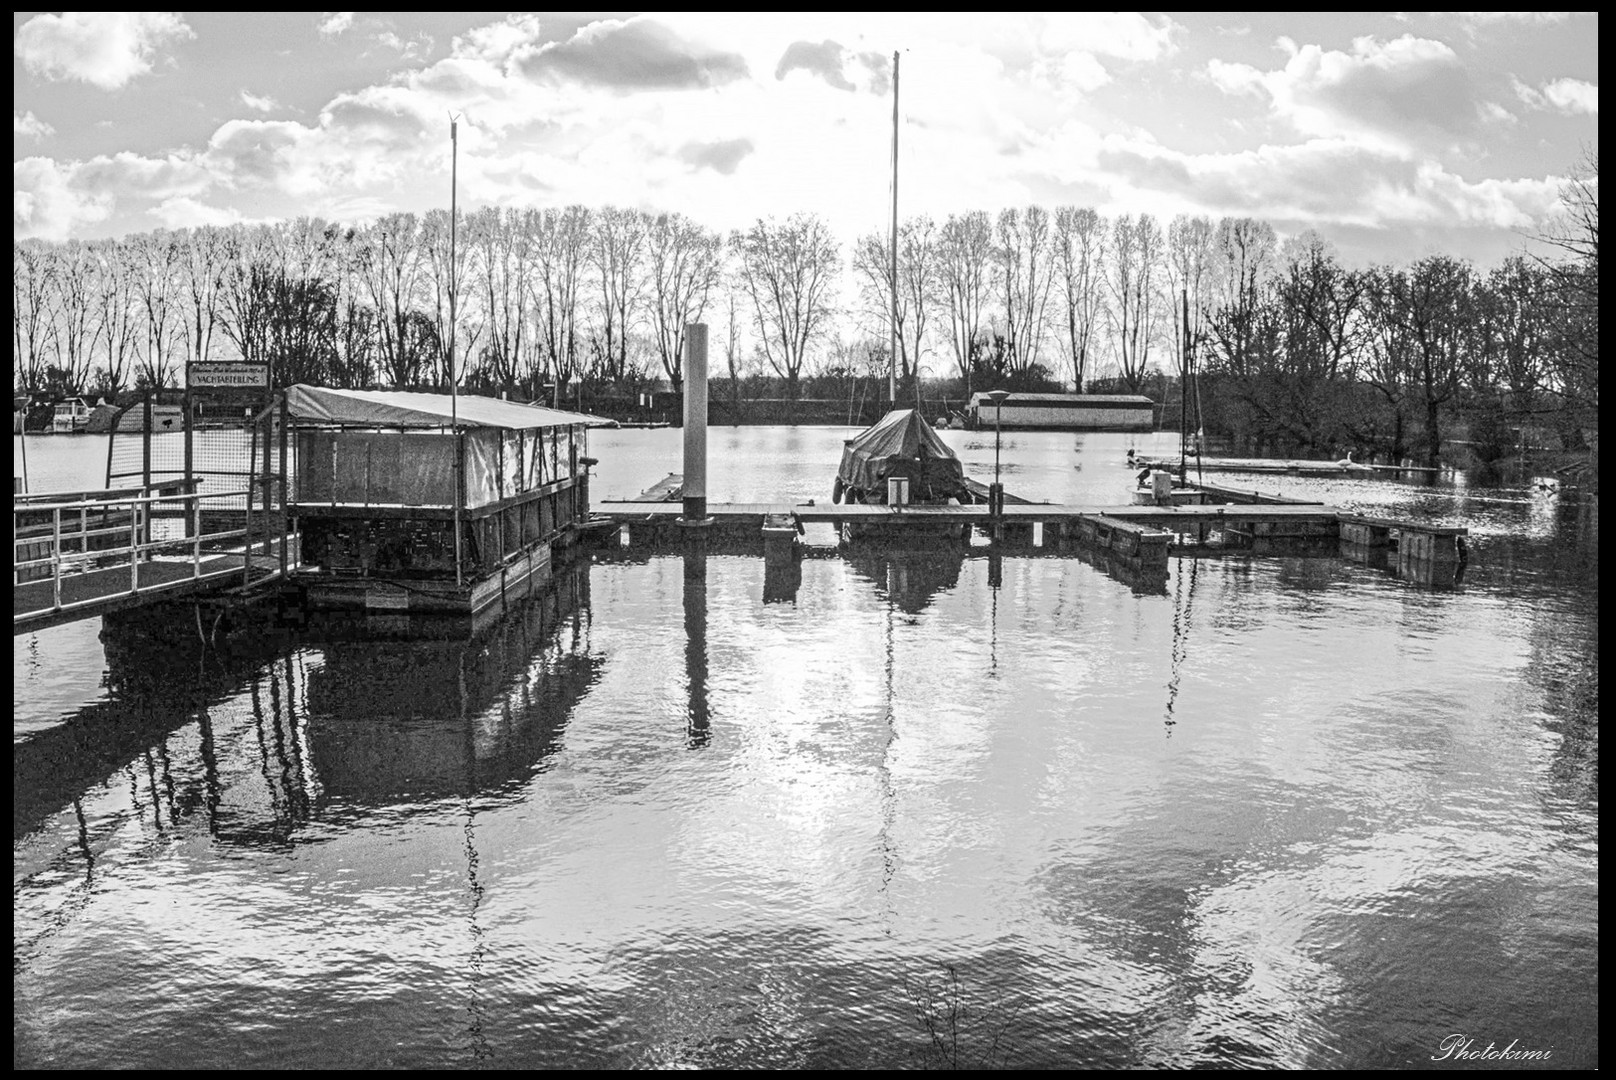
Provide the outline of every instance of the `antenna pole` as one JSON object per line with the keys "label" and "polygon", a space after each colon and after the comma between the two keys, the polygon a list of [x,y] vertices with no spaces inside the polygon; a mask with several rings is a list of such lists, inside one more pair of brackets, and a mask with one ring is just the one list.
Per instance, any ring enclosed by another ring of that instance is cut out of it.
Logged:
{"label": "antenna pole", "polygon": [[893,81],[892,188],[892,210],[890,264],[889,268],[891,281],[891,331],[889,375],[889,398],[895,408],[897,400],[898,308],[897,253],[898,233],[898,159],[899,103],[898,99],[899,53],[895,50],[893,56]]}

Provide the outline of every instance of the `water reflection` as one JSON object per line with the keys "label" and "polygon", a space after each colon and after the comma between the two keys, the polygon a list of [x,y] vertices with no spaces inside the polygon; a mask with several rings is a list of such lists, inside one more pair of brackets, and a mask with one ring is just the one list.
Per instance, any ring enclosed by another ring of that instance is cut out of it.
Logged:
{"label": "water reflection", "polygon": [[520,605],[486,634],[470,641],[408,641],[384,649],[365,641],[327,643],[319,666],[307,672],[306,725],[295,725],[308,732],[310,776],[295,768],[299,744],[294,739],[290,756],[282,750],[278,712],[274,718],[275,752],[282,765],[270,783],[300,787],[284,800],[292,814],[306,804],[315,778],[325,799],[367,806],[417,805],[446,797],[496,793],[527,780],[559,746],[571,712],[599,678],[603,660],[591,652],[588,641],[588,569],[580,567],[561,572],[543,592]]}
{"label": "water reflection", "polygon": [[[106,698],[81,708],[61,722],[14,743],[14,839],[32,832],[50,817],[76,801],[78,794],[138,762],[146,772],[145,755],[192,719],[202,723],[205,757],[212,757],[212,742],[207,720],[209,708],[231,694],[285,648],[283,642],[265,641],[243,645],[223,654],[181,634],[172,640],[154,639],[149,624],[108,619],[102,637],[106,668],[103,682]],[[179,804],[217,806],[216,775],[211,788],[180,793]]]}
{"label": "water reflection", "polygon": [[707,539],[701,530],[692,530],[686,542],[683,558],[683,609],[686,638],[685,657],[689,700],[686,716],[686,744],[693,750],[707,745],[710,737],[710,713],[708,699],[707,599]]}
{"label": "water reflection", "polygon": [[856,576],[873,584],[878,596],[891,602],[899,611],[913,615],[925,611],[938,596],[957,587],[966,550],[958,544],[910,551],[886,548],[851,547],[843,555]]}

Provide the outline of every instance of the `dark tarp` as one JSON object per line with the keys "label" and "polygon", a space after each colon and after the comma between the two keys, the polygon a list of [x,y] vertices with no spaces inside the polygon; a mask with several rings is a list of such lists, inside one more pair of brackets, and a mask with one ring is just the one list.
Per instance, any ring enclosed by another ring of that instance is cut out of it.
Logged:
{"label": "dark tarp", "polygon": [[864,432],[846,441],[838,475],[845,487],[863,492],[879,501],[886,500],[886,479],[895,476],[909,477],[911,485],[911,498],[916,500],[957,497],[963,493],[963,466],[954,453],[916,410],[905,409],[893,411]]}

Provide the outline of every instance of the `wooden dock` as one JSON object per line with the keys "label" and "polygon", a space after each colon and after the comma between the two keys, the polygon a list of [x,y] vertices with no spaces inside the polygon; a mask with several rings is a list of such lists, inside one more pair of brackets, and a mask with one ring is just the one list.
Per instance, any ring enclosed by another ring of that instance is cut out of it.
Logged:
{"label": "wooden dock", "polygon": [[[297,561],[297,537],[288,534],[277,515],[259,514],[253,525],[207,533],[201,495],[182,481],[146,487],[14,497],[14,635],[180,596],[258,585],[277,576]],[[154,536],[153,519],[180,518],[172,525],[186,535]]]}
{"label": "wooden dock", "polygon": [[[1432,467],[1333,462],[1314,460],[1213,458],[1190,458],[1184,463],[1186,468],[1211,472],[1322,478],[1372,478],[1386,474],[1406,473],[1439,476],[1444,470]],[[1137,469],[1163,470],[1177,474],[1181,464],[1177,459],[1153,458],[1137,458],[1131,467]]]}
{"label": "wooden dock", "polygon": [[[919,538],[937,534],[939,525],[959,523],[961,537],[972,527],[1015,541],[1031,541],[1034,525],[1041,526],[1044,546],[1065,543],[1103,555],[1135,576],[1164,574],[1172,549],[1196,553],[1241,551],[1256,555],[1335,555],[1397,570],[1399,576],[1430,585],[1455,584],[1466,562],[1464,527],[1366,517],[1329,505],[1206,485],[1174,489],[1171,505],[1073,505],[1008,501],[997,518],[983,505],[907,505],[761,502],[709,504],[707,527],[737,535],[764,533],[772,537],[765,557],[780,559],[783,537],[810,524],[853,525],[882,537],[885,544],[901,546],[906,533]],[[595,508],[597,517],[626,529],[626,543],[663,542],[683,529],[682,508],[676,502],[606,501]]]}

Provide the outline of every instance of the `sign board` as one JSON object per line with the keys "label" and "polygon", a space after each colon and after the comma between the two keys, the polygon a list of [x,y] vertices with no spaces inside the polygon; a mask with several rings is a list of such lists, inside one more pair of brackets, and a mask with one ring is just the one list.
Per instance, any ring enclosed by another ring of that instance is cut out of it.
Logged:
{"label": "sign board", "polygon": [[186,365],[186,381],[189,388],[195,390],[267,390],[269,386],[269,365],[262,363],[232,362],[193,362]]}

